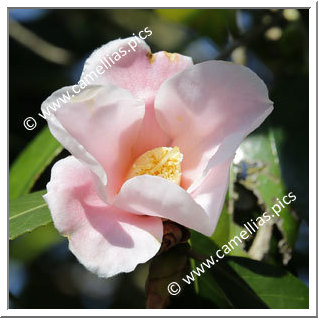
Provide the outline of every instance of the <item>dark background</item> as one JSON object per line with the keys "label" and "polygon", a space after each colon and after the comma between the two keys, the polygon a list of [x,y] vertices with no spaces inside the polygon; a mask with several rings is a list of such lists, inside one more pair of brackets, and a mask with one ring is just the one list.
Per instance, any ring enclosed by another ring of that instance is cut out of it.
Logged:
{"label": "dark background", "polygon": [[[146,40],[153,52],[163,50],[192,56],[195,63],[211,59],[229,60],[247,65],[263,79],[269,87],[270,97],[274,102],[274,110],[269,119],[271,126],[281,131],[284,137],[279,149],[281,167],[286,188],[297,194],[296,211],[301,220],[293,270],[308,285],[308,226],[309,216],[308,181],[309,145],[308,10],[224,9],[114,9],[74,10],[10,9],[9,14],[10,21],[9,54],[9,154],[11,164],[21,151],[47,123],[37,116],[41,103],[54,91],[64,86],[76,83],[79,79],[84,61],[94,49],[114,39],[128,37],[148,26],[153,34]],[[53,227],[39,229],[10,243],[10,291],[12,295],[10,305],[15,308],[144,308],[144,284],[147,273],[147,264],[139,266],[136,271],[128,275],[120,275],[111,279],[103,280],[88,272],[79,264],[67,249],[67,242],[58,235]],[[213,304],[197,303],[190,291],[170,305],[172,308],[185,307],[213,307]],[[50,175],[50,165],[32,189],[44,189]],[[34,131],[27,131],[23,126],[23,120],[29,116],[36,118],[38,125]],[[54,162],[65,155],[65,150]]]}

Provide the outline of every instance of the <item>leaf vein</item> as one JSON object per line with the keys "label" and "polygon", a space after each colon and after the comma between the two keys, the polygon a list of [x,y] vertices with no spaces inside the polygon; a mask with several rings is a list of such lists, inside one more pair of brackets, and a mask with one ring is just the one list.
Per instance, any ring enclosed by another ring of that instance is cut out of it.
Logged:
{"label": "leaf vein", "polygon": [[30,209],[22,212],[23,213],[17,214],[15,215],[10,218],[9,216],[9,221],[10,221],[25,214],[30,213],[30,212],[41,208],[42,207],[47,206],[46,202],[45,204],[43,204],[41,205]]}

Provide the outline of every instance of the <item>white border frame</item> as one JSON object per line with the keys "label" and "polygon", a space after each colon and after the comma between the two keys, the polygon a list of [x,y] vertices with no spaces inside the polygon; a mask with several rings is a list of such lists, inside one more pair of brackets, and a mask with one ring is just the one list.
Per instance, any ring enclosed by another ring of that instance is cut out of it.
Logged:
{"label": "white border frame", "polygon": [[[109,316],[118,316],[122,315],[133,316],[164,316],[162,315],[181,316],[254,316],[316,316],[316,199],[316,84],[316,16],[317,4],[313,1],[277,1],[270,0],[257,2],[257,7],[255,1],[224,1],[216,3],[208,1],[198,0],[187,4],[190,8],[194,4],[198,7],[209,8],[212,4],[214,8],[236,7],[241,8],[309,8],[309,35],[310,99],[309,106],[310,110],[309,127],[310,142],[309,153],[310,176],[309,181],[309,194],[310,200],[309,209],[310,213],[309,234],[309,273],[310,277],[309,292],[309,309],[284,309],[280,310],[272,309],[190,309],[167,309],[163,310],[137,309],[60,309],[56,310],[48,309],[7,309],[8,292],[7,277],[8,263],[3,261],[1,265],[0,312],[0,316]],[[7,70],[7,72],[2,72],[1,97],[7,96],[7,100],[3,100],[0,112],[3,123],[0,127],[1,144],[3,148],[8,144],[8,109],[3,105],[8,104],[8,88],[6,85],[8,73],[8,50],[1,49],[2,70]],[[2,178],[1,191],[2,204],[1,225],[1,250],[3,256],[8,254],[8,240],[7,215],[3,212],[8,209],[4,204],[7,200],[7,186],[8,172],[8,153],[7,158],[1,155],[1,166],[6,168],[5,174],[7,178]],[[1,6],[1,17],[2,43],[8,43],[7,7],[25,7],[25,2],[20,0],[14,1],[5,1],[5,7]],[[179,0],[175,0],[172,6],[170,0],[164,0],[155,3],[143,0],[138,2],[137,7],[177,7],[177,5],[184,8],[186,2]],[[69,8],[76,7],[79,3],[73,0],[56,0],[45,3],[47,7],[56,7]],[[84,6],[80,8],[102,8],[107,4],[103,1],[89,0],[90,6]],[[43,7],[43,2],[38,0],[28,1],[29,7]],[[131,3],[127,1],[121,1],[121,7],[131,7]],[[117,0],[114,7],[119,8],[119,4]]]}

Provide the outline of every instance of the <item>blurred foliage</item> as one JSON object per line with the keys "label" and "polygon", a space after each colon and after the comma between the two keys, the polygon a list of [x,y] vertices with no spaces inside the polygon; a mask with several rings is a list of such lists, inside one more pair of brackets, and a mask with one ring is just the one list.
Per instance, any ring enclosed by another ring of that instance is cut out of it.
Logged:
{"label": "blurred foliage", "polygon": [[204,35],[208,34],[217,44],[221,46],[225,46],[228,42],[229,36],[238,36],[238,28],[236,22],[236,10],[232,9],[185,9],[172,9],[168,10],[164,9],[156,9],[159,15],[170,21],[176,22],[183,23],[192,28],[198,31],[198,35]]}
{"label": "blurred foliage", "polygon": [[[263,79],[269,88],[270,97],[274,102],[274,110],[264,127],[259,129],[242,144],[232,170],[229,192],[216,230],[210,239],[192,231],[191,247],[199,253],[209,256],[241,231],[243,223],[260,215],[271,207],[274,200],[291,191],[297,196],[297,200],[283,210],[279,219],[231,252],[230,257],[220,266],[215,267],[170,301],[169,308],[305,308],[308,304],[308,289],[294,276],[301,276],[308,285],[308,248],[308,229],[309,211],[308,184],[309,172],[308,159],[309,147],[308,10],[285,9],[281,10],[259,9],[255,10],[225,9],[97,9],[90,10],[71,9],[10,9],[9,72],[9,148],[10,170],[9,190],[10,196],[10,237],[22,235],[10,242],[10,306],[17,308],[144,308],[146,301],[144,290],[149,268],[147,264],[139,265],[136,271],[106,280],[101,279],[85,270],[68,250],[66,240],[59,236],[52,224],[48,213],[23,213],[33,208],[41,197],[32,193],[46,188],[52,165],[68,154],[50,134],[43,119],[38,119],[38,127],[32,131],[24,130],[23,119],[29,116],[36,117],[43,100],[58,88],[75,83],[79,78],[85,59],[96,48],[114,39],[127,37],[148,26],[153,32],[148,42],[154,52],[159,50],[174,51],[192,56],[196,63],[211,59],[223,59],[247,65]],[[263,246],[261,255],[254,254],[255,246]],[[11,222],[22,217],[18,227],[12,227]],[[302,235],[298,239],[298,225],[301,221]],[[192,267],[199,262],[191,259]],[[26,231],[36,228],[32,233]],[[19,231],[11,234],[12,229]]]}

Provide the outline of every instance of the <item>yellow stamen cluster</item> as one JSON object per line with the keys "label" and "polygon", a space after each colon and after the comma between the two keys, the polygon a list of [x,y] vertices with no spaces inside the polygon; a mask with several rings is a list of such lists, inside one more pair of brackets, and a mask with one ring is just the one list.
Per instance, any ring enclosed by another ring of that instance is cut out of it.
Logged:
{"label": "yellow stamen cluster", "polygon": [[169,180],[179,185],[181,180],[181,164],[183,156],[178,147],[159,147],[152,150],[146,152],[137,158],[133,164],[128,174],[127,179],[129,179],[133,177],[148,174],[146,175],[158,176]]}

